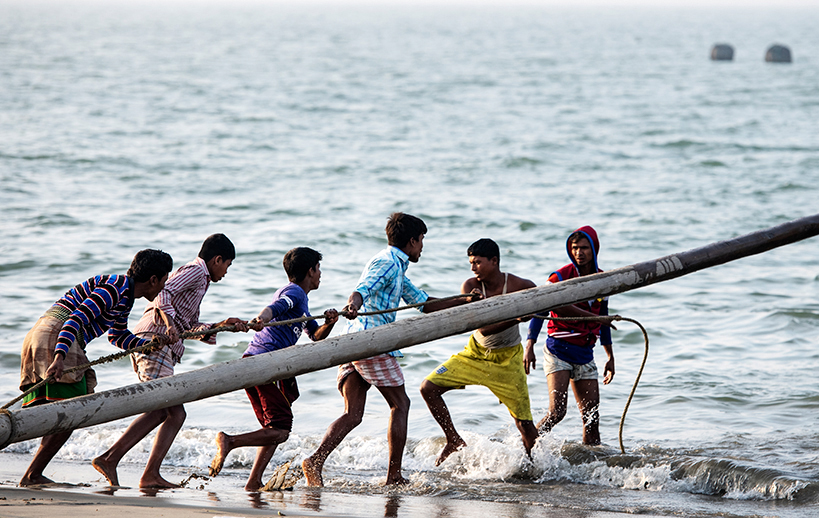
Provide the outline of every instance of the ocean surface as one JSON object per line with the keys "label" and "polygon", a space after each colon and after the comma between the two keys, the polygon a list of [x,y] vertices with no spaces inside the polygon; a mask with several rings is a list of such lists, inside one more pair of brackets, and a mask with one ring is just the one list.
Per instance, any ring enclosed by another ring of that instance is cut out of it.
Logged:
{"label": "ocean surface", "polygon": [[[254,317],[286,280],[280,258],[293,246],[311,246],[324,253],[322,286],[310,294],[312,313],[343,306],[367,260],[385,246],[384,226],[391,211],[405,211],[423,217],[429,228],[421,261],[408,269],[411,280],[435,297],[454,295],[470,274],[465,249],[478,238],[491,237],[501,245],[501,268],[544,285],[550,272],[568,262],[564,240],[578,226],[590,224],[600,233],[600,267],[615,268],[706,245],[819,212],[819,9],[720,10],[623,8],[341,6],[253,4],[0,2],[0,399],[18,395],[19,349],[30,326],[65,290],[95,274],[124,273],[137,250],[158,247],[173,255],[176,268],[193,259],[207,234],[224,232],[239,252],[225,279],[211,286],[202,306],[203,321]],[[406,349],[402,363],[412,404],[404,465],[409,487],[385,490],[388,407],[372,390],[363,422],[327,461],[324,489],[316,495],[300,483],[285,501],[301,512],[381,516],[464,516],[584,516],[592,512],[650,513],[673,516],[819,516],[819,260],[819,239],[814,239],[611,298],[611,312],[642,321],[652,340],[647,365],[624,426],[625,455],[618,452],[618,422],[644,352],[642,333],[624,321],[614,333],[616,377],[601,390],[601,448],[585,448],[580,442],[581,423],[571,395],[567,417],[526,456],[507,410],[482,386],[445,395],[466,448],[435,468],[443,437],[417,391],[424,376],[467,343],[465,334]],[[217,433],[253,431],[258,425],[243,391],[185,405],[189,416],[162,469],[171,481],[207,471]],[[302,376],[293,432],[271,465],[308,456],[343,408],[332,368]],[[101,488],[106,483],[87,465],[121,434],[129,419],[77,431],[58,457],[61,481]],[[223,475],[192,488],[163,493],[170,498],[263,501],[273,509],[285,504],[269,495],[248,498],[242,489],[255,453],[249,448],[231,453]],[[177,373],[240,357],[251,335],[221,334],[215,347],[191,341]],[[38,441],[7,446],[0,482],[13,485]],[[98,367],[99,391],[137,382],[128,361]],[[150,436],[124,459],[122,482],[135,487],[150,448]],[[539,420],[549,408],[545,376],[540,369],[529,376],[533,414]],[[792,64],[764,63],[765,50],[774,43],[788,44],[794,55]],[[733,63],[709,61],[710,47],[725,41],[737,49]],[[100,338],[87,346],[91,359],[117,351]],[[146,303],[141,298],[131,314],[135,325]]]}

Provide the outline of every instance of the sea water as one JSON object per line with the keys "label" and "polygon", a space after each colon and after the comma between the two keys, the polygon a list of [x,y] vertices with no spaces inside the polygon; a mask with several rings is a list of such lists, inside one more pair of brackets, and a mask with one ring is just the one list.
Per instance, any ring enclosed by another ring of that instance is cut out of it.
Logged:
{"label": "sea water", "polygon": [[[819,208],[819,10],[729,10],[523,7],[289,6],[260,4],[4,2],[0,8],[0,392],[5,401],[17,396],[22,338],[41,314],[70,287],[95,274],[124,273],[135,251],[151,246],[171,253],[177,267],[193,259],[206,235],[223,231],[237,246],[237,257],[224,280],[211,286],[201,308],[203,321],[254,317],[286,280],[280,258],[293,246],[311,246],[323,252],[321,288],[310,294],[312,313],[343,306],[367,260],[385,246],[384,225],[391,211],[405,211],[422,217],[429,228],[422,257],[407,274],[432,296],[454,295],[471,275],[465,251],[472,241],[486,236],[500,243],[502,269],[544,285],[550,272],[566,263],[565,238],[575,227],[590,224],[600,233],[600,266],[610,269],[679,252],[816,213]],[[433,464],[444,439],[417,391],[424,376],[466,344],[465,334],[406,349],[402,363],[412,404],[404,466],[410,487],[385,491],[388,406],[371,390],[363,422],[326,462],[324,501],[345,495],[389,495],[387,514],[413,516],[412,497],[431,498],[454,514],[475,515],[482,508],[452,502],[505,502],[527,517],[551,509],[718,516],[801,516],[819,513],[817,293],[819,241],[814,239],[611,298],[611,311],[641,321],[651,337],[650,355],[623,429],[626,454],[619,454],[617,426],[645,349],[640,330],[624,321],[613,334],[617,376],[601,390],[601,448],[586,448],[580,443],[581,423],[571,395],[568,416],[526,457],[508,411],[483,387],[446,394],[454,422],[469,445],[438,468]],[[215,451],[215,433],[251,431],[259,427],[243,392],[235,392],[186,405],[188,417],[162,468],[168,478],[205,472]],[[307,457],[343,408],[332,368],[302,376],[293,432],[271,464]],[[82,467],[116,440],[130,419],[77,431],[56,459]],[[219,334],[217,347],[189,341],[179,373],[242,356],[250,334]],[[204,484],[223,496],[243,487],[255,451],[246,449],[231,453],[222,476]],[[101,391],[137,381],[127,360],[98,367]],[[150,449],[150,436],[124,458],[124,484],[134,486]],[[539,369],[528,377],[535,420],[549,409],[545,377]],[[795,61],[786,65],[764,63],[764,52],[773,42],[790,45]],[[720,41],[734,45],[737,57],[730,63],[709,61],[710,46]],[[9,445],[1,455],[28,459],[38,441]],[[104,486],[104,480],[79,468],[67,481]],[[116,352],[103,338],[88,345],[91,359]],[[324,506],[323,511],[367,514],[366,508]],[[135,324],[146,302],[139,299],[131,316]],[[11,484],[21,473],[2,474]]]}

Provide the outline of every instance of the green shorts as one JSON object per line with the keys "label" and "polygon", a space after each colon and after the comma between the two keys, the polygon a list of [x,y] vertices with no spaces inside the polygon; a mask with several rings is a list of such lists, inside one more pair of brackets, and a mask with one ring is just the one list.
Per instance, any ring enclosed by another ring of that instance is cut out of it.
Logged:
{"label": "green shorts", "polygon": [[[22,405],[23,407],[70,399],[88,394],[86,379],[84,375],[81,380],[75,383],[53,383],[44,385],[35,390],[24,397]],[[33,385],[23,387],[24,391]]]}
{"label": "green shorts", "polygon": [[464,350],[454,355],[425,378],[439,387],[462,389],[467,385],[481,385],[487,387],[506,406],[513,417],[522,421],[531,421],[532,419],[527,381],[523,361],[523,348],[521,344],[511,347],[493,350],[488,350],[476,342],[473,334]]}

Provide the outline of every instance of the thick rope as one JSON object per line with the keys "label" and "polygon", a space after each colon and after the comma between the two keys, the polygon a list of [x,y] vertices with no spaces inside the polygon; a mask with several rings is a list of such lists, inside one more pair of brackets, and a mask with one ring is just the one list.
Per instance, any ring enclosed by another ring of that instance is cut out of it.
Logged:
{"label": "thick rope", "polygon": [[624,424],[627,412],[635,393],[646,363],[649,350],[649,342],[648,333],[641,323],[636,320],[618,315],[591,317],[549,317],[538,315],[534,317],[546,320],[565,321],[597,321],[610,324],[613,321],[625,321],[633,323],[639,327],[643,334],[645,343],[645,348],[643,358],[638,372],[629,395],[620,419],[618,436],[620,449],[621,453],[625,453],[623,441],[623,434]]}
{"label": "thick rope", "polygon": [[[66,374],[81,370],[85,370],[93,366],[114,361],[134,353],[152,351],[160,345],[157,338],[153,338],[148,344],[102,357],[88,363],[64,370],[62,374]],[[359,312],[357,316],[370,316],[400,311],[423,306],[435,302],[453,300],[473,296],[473,294],[459,294],[452,296],[430,300],[421,303],[417,303],[399,307],[369,312]],[[195,338],[203,338],[224,331],[236,331],[235,324],[215,327],[204,331],[193,331],[181,333],[179,339]],[[2,406],[0,410],[6,409],[26,396],[43,386],[54,381],[53,375],[33,385],[20,395]],[[322,315],[300,317],[300,318],[265,323],[260,327],[269,327],[287,325],[326,318]],[[339,315],[347,316],[347,312],[343,311]]]}
{"label": "thick rope", "polygon": [[[358,312],[357,316],[372,316],[400,311],[424,306],[428,304],[474,296],[473,293],[455,295],[442,298],[438,298],[408,305],[369,312]],[[261,327],[268,327],[286,325],[321,319],[326,318],[322,315],[308,316],[292,319],[280,321],[272,321],[261,325]],[[226,325],[207,330],[203,332],[191,333],[195,336],[205,337],[218,332],[227,331],[235,331],[235,325]],[[340,311],[339,316],[348,316],[348,312]]]}

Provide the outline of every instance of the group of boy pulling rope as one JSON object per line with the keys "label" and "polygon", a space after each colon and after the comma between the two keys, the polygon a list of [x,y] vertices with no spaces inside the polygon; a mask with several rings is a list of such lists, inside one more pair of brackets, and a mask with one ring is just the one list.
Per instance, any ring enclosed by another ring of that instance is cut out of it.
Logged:
{"label": "group of boy pulling rope", "polygon": [[[625,453],[622,437],[625,418],[645,366],[649,348],[649,341],[647,332],[643,326],[636,320],[618,315],[586,317],[550,317],[539,315],[532,315],[532,317],[546,320],[565,321],[594,321],[603,323],[613,328],[612,321],[625,321],[633,323],[638,326],[643,334],[645,343],[645,350],[642,362],[622,414],[619,427],[619,443],[621,452]],[[148,344],[102,357],[85,364],[66,369],[63,374],[84,370],[97,365],[114,361],[134,353],[153,351],[163,345],[155,336]],[[221,332],[237,330],[235,325],[225,325],[202,331],[179,333],[179,339],[202,338]],[[315,316],[306,316],[294,319],[253,324],[252,328],[259,330],[264,327],[269,327],[287,325],[325,318],[323,314]],[[429,301],[369,312],[358,312],[357,316],[371,316],[410,309],[427,305]],[[20,395],[2,406],[0,410],[5,410],[30,393],[45,385],[54,381],[53,375],[33,385]],[[444,301],[474,296],[471,292],[437,299],[435,301]],[[339,315],[347,317],[347,311],[340,311]]]}

